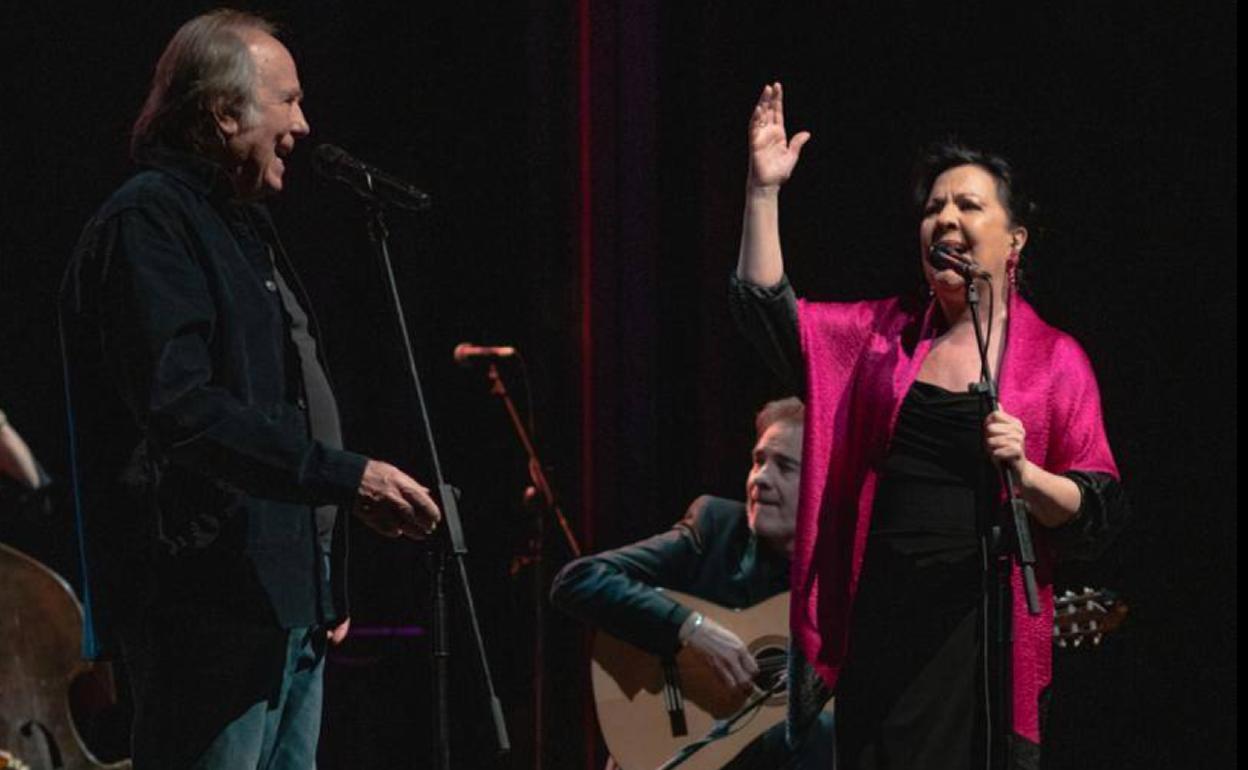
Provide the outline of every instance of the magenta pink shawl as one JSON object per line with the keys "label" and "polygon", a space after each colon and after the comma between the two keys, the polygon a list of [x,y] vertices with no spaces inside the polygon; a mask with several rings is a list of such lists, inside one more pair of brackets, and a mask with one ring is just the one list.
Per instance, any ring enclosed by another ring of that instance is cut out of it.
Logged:
{"label": "magenta pink shawl", "polygon": [[[806,369],[807,407],[798,523],[792,572],[792,634],[803,653],[832,688],[847,651],[852,603],[856,593],[878,478],[903,398],[914,381],[935,335],[933,302],[924,310],[906,310],[899,299],[847,303],[799,302],[799,324]],[[1008,338],[999,378],[1001,408],[1024,422],[1027,459],[1055,474],[1074,469],[1118,475],[1105,435],[1097,385],[1086,355],[1072,338],[1044,323],[1027,303],[1016,296],[1010,303]],[[1017,565],[1012,576],[1014,598],[1013,699],[1014,732],[1039,743],[1038,695],[1051,678],[1053,551],[1042,526],[1033,526],[1042,612],[1034,618],[1026,612]]]}

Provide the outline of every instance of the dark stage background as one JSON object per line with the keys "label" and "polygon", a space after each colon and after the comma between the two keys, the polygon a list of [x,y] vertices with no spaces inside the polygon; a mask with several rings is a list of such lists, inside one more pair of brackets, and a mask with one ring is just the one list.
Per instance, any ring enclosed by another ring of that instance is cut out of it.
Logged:
{"label": "dark stage background", "polygon": [[[311,176],[307,148],[327,140],[425,187],[437,201],[429,215],[391,219],[396,266],[448,476],[462,488],[473,584],[516,751],[503,767],[533,768],[533,567],[518,561],[534,528],[521,506],[524,460],[482,373],[454,368],[449,353],[458,341],[516,344],[526,355],[538,441],[579,535],[588,548],[617,546],[670,525],[697,494],[742,495],[755,407],[781,392],[730,327],[724,292],[739,238],[747,116],[764,81],[784,81],[789,128],[815,134],[783,196],[783,238],[792,282],[810,298],[875,297],[914,285],[917,257],[907,178],[917,147],[947,132],[1000,148],[1031,176],[1045,225],[1026,250],[1034,300],[1043,315],[1081,340],[1098,370],[1108,428],[1135,510],[1134,525],[1100,564],[1067,568],[1063,583],[1117,588],[1133,608],[1125,626],[1098,650],[1058,654],[1046,767],[1230,767],[1236,755],[1237,60],[1235,5],[1032,3],[1026,9],[942,3],[915,13],[849,3],[778,10],[757,3],[533,1],[509,3],[283,2],[255,5],[279,22],[299,63],[313,135],[296,158],[274,213],[321,316],[349,445],[430,477],[388,310],[354,199]],[[0,28],[4,116],[0,123],[0,403],[58,481],[67,465],[53,306],[58,279],[83,221],[127,173],[126,134],[163,45],[176,27],[208,3],[8,4]],[[330,658],[322,768],[422,767],[428,765],[427,637],[352,638]],[[587,698],[582,629],[548,613],[544,768],[599,767],[602,755]],[[352,547],[355,626],[426,626],[428,584],[418,549],[356,531]],[[456,767],[491,767],[491,736],[457,615],[452,702]],[[5,537],[75,580],[63,486],[53,520],[7,519]],[[99,717],[86,730],[104,754],[125,741],[117,717]],[[567,561],[566,549],[549,539],[547,572]],[[506,367],[507,383],[525,407],[520,368]]]}

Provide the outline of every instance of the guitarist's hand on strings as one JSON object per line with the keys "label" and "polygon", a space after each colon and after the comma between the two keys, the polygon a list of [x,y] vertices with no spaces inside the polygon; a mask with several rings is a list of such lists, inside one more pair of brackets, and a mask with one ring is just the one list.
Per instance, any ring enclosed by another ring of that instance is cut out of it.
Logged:
{"label": "guitarist's hand on strings", "polygon": [[693,651],[709,665],[724,685],[730,688],[746,692],[752,691],[754,678],[759,672],[758,665],[745,645],[737,635],[713,620],[695,612],[687,622],[690,629],[687,636],[681,634],[684,645]]}

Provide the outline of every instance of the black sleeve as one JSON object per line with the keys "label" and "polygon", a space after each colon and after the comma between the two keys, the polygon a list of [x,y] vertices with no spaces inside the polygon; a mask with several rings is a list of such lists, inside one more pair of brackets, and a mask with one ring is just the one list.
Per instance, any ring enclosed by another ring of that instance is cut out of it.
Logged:
{"label": "black sleeve", "polygon": [[699,498],[690,508],[684,519],[668,531],[627,546],[578,559],[565,566],[554,579],[551,594],[552,604],[586,622],[636,646],[659,655],[670,654],[678,648],[678,629],[692,611],[653,588],[657,585],[680,591],[689,585],[705,552],[703,546],[709,533],[703,531],[708,524],[707,517],[700,515],[706,498]]}
{"label": "black sleeve", "polygon": [[739,329],[758,352],[766,364],[788,389],[800,398],[804,396],[804,371],[799,334],[796,296],[786,276],[775,286],[764,287],[741,280],[734,272],[730,274],[729,291],[730,311]]}
{"label": "black sleeve", "polygon": [[1075,482],[1082,495],[1079,511],[1075,519],[1051,531],[1060,557],[1064,559],[1089,561],[1097,558],[1105,551],[1121,531],[1129,518],[1130,506],[1126,495],[1120,483],[1109,474],[1071,470],[1063,475]]}
{"label": "black sleeve", "polygon": [[300,425],[298,410],[291,404],[269,408],[243,402],[215,381],[212,348],[218,309],[194,252],[194,237],[177,211],[166,211],[155,205],[126,209],[99,225],[89,245],[100,289],[98,312],[100,343],[110,375],[146,438],[171,462],[262,497],[310,504],[349,503],[354,497],[367,457],[333,448],[311,439]]}

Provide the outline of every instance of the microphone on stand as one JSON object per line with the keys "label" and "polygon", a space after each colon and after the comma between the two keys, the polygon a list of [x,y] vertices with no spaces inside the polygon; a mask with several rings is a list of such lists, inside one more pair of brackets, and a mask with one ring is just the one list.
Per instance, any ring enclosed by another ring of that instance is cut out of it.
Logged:
{"label": "microphone on stand", "polygon": [[386,204],[411,211],[421,211],[429,208],[432,202],[429,195],[403,180],[358,160],[339,147],[329,144],[320,144],[313,153],[312,166],[322,176],[345,183],[361,196],[382,204]]}
{"label": "microphone on stand", "polygon": [[493,361],[512,357],[517,354],[516,348],[511,346],[480,346],[469,343],[460,343],[454,348],[453,357],[456,364],[466,367],[470,366],[480,361]]}
{"label": "microphone on stand", "polygon": [[939,242],[932,245],[928,253],[928,261],[935,270],[951,269],[968,281],[978,278],[991,279],[991,275],[983,269],[956,244],[949,242]]}

